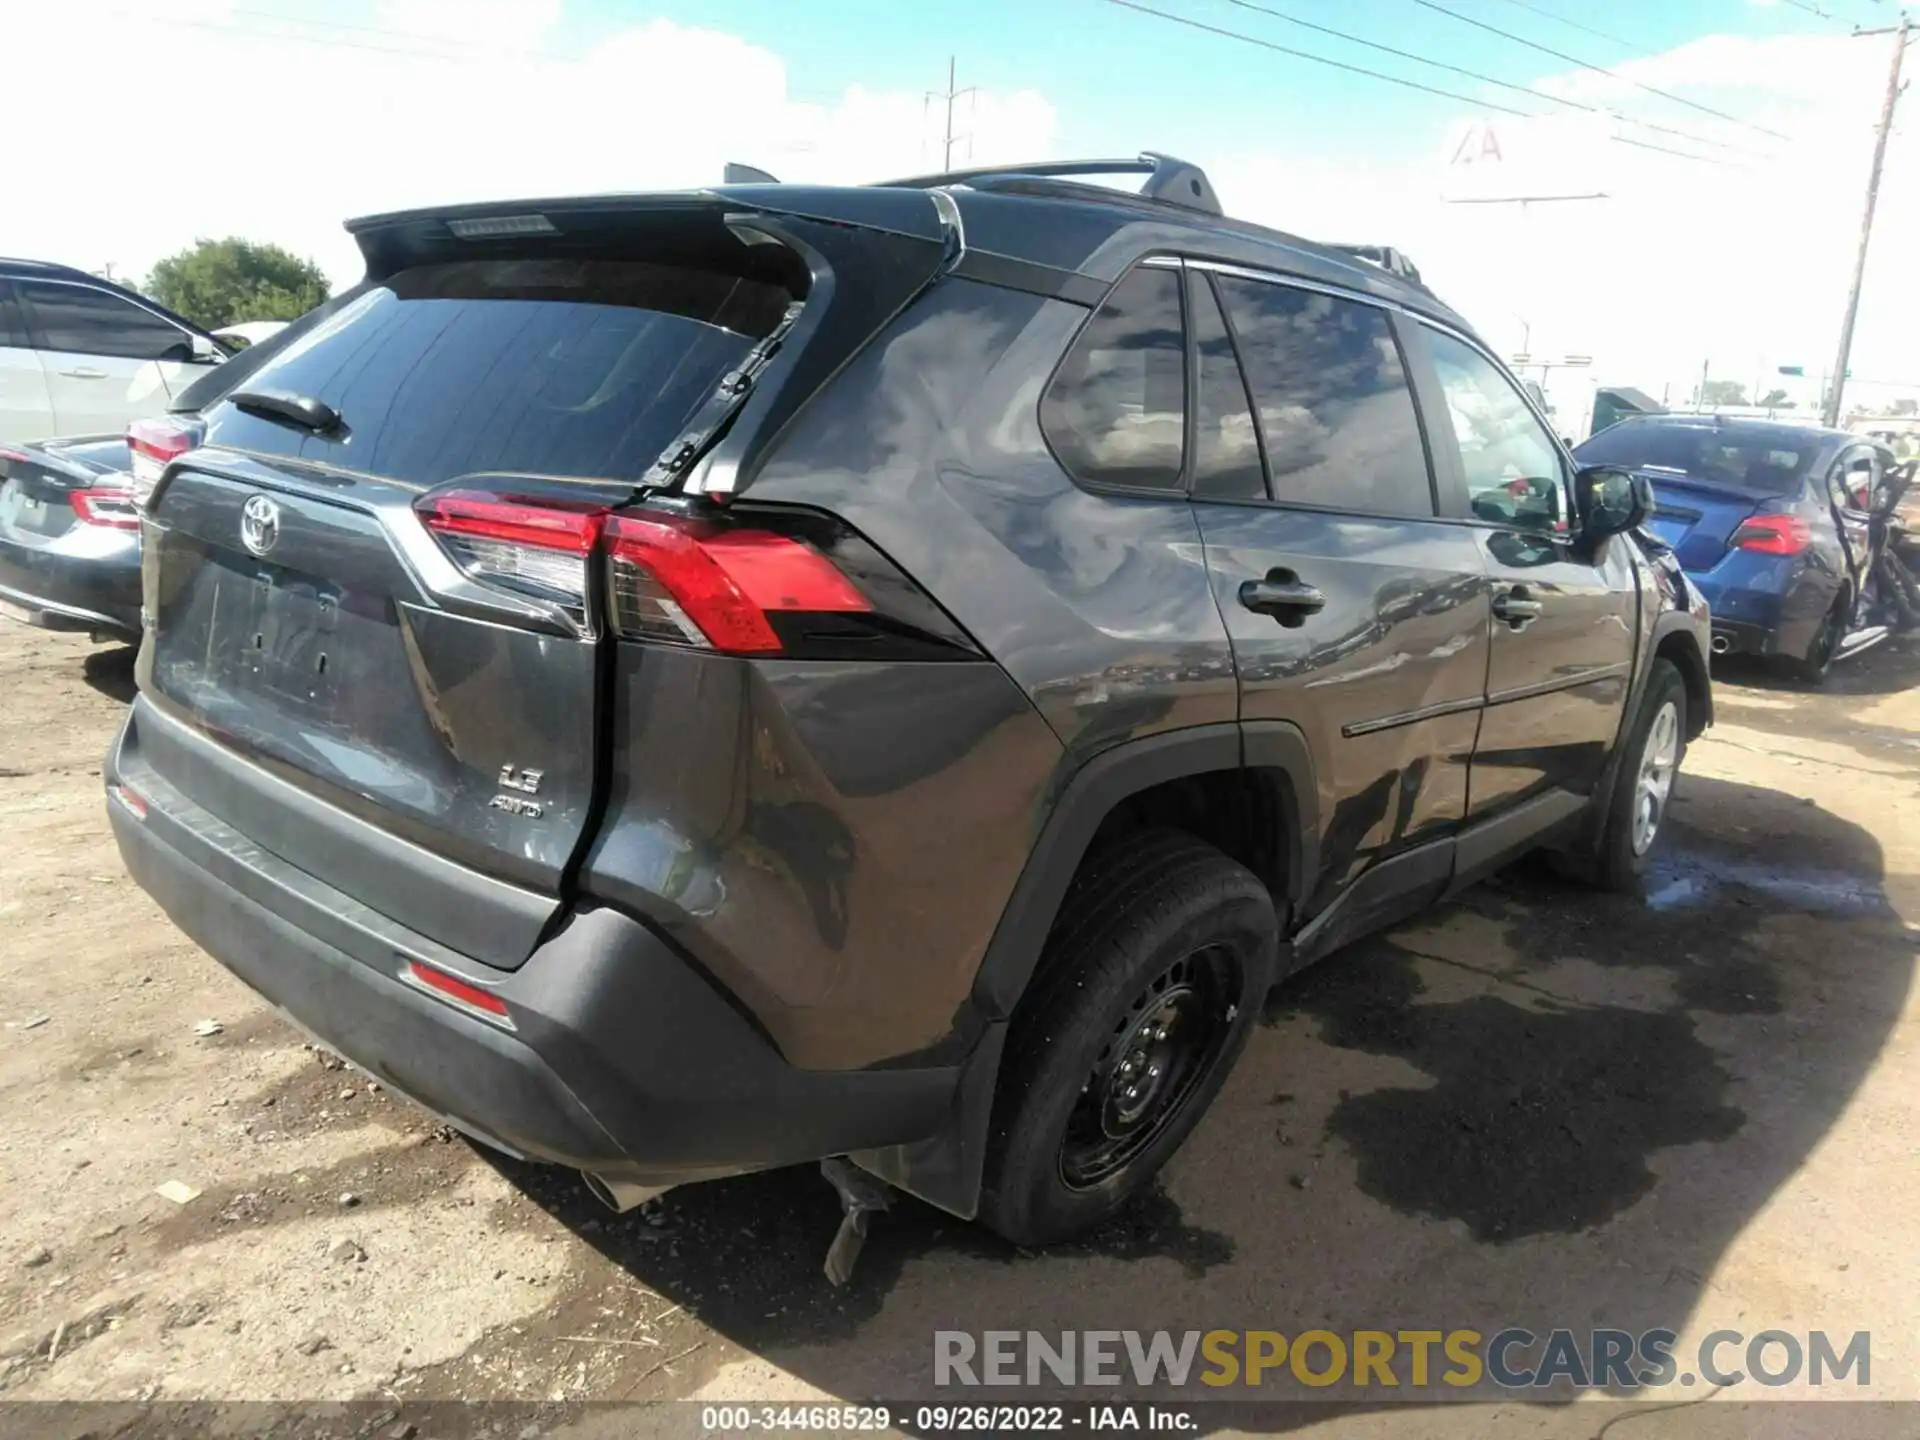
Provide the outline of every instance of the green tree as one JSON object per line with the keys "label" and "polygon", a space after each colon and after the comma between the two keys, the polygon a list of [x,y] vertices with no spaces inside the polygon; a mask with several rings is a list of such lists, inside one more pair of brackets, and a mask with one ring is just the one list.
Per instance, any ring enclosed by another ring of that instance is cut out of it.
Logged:
{"label": "green tree", "polygon": [[1910,417],[1920,413],[1920,403],[1909,397],[1904,397],[1894,400],[1888,412],[1893,416]]}
{"label": "green tree", "polygon": [[1777,387],[1768,391],[1756,404],[1768,408],[1787,409],[1793,408],[1795,402],[1790,399],[1787,390]]}
{"label": "green tree", "polygon": [[1699,403],[1705,406],[1743,406],[1747,404],[1745,386],[1739,382],[1719,380],[1709,380],[1702,386],[1698,396]]}
{"label": "green tree", "polygon": [[156,263],[145,290],[162,304],[209,329],[255,320],[292,320],[329,298],[329,286],[320,267],[275,245],[254,243],[232,237],[219,240],[198,239],[193,246]]}

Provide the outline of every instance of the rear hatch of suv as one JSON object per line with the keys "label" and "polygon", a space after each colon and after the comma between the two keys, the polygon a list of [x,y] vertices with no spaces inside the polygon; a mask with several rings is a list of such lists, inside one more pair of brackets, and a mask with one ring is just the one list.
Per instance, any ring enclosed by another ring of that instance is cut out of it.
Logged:
{"label": "rear hatch of suv", "polygon": [[206,409],[204,443],[171,466],[148,500],[144,587],[149,616],[127,775],[166,787],[264,850],[412,932],[490,966],[520,965],[563,903],[604,792],[606,743],[600,728],[609,612],[635,600],[607,595],[610,571],[597,561],[608,513],[674,487],[690,462],[735,424],[772,426],[940,262],[932,204],[918,196],[933,236],[892,236],[895,265],[838,305],[831,284],[836,253],[857,242],[850,227],[755,213],[713,195],[371,221],[360,233],[370,280]]}

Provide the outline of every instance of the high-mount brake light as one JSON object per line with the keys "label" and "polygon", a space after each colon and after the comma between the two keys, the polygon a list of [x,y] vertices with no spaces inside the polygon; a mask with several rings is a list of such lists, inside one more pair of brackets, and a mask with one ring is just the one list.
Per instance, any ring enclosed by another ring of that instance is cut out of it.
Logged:
{"label": "high-mount brake light", "polygon": [[1800,554],[1810,546],[1812,539],[1811,527],[1803,518],[1793,515],[1755,515],[1740,523],[1728,541],[1732,548],[1771,555],[1788,556]]}
{"label": "high-mount brake light", "polygon": [[156,417],[133,421],[129,426],[126,436],[131,462],[130,500],[137,509],[144,509],[167,466],[199,445],[204,434],[204,427],[198,419]]}
{"label": "high-mount brake light", "polygon": [[128,530],[139,530],[140,516],[128,489],[103,487],[71,490],[68,494],[69,503],[81,523],[104,528]]}
{"label": "high-mount brake light", "polygon": [[871,613],[872,603],[826,556],[798,538],[753,528],[728,528],[711,522],[661,514],[609,516],[605,529],[615,630],[625,637],[691,645],[739,654],[774,654],[784,647],[770,617],[783,612]]}
{"label": "high-mount brake light", "polygon": [[587,558],[598,544],[605,507],[555,499],[509,496],[476,490],[453,490],[431,493],[416,502],[415,511],[461,570],[474,580],[532,594],[577,609],[585,604]]}

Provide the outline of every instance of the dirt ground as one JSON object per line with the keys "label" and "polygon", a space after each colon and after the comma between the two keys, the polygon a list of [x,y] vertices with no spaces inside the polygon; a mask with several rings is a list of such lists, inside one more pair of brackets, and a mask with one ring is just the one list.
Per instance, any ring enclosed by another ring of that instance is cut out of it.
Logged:
{"label": "dirt ground", "polygon": [[[491,1159],[303,1040],[179,934],[123,875],[104,817],[98,764],[132,687],[128,653],[0,624],[0,1396],[8,1400],[518,1400],[541,1405],[616,1398],[927,1397],[937,1328],[1072,1329],[1646,1327],[1872,1331],[1873,1399],[1920,1399],[1920,1297],[1911,1223],[1920,1201],[1920,1024],[1910,994],[1920,907],[1920,652],[1886,646],[1839,669],[1827,693],[1807,696],[1748,673],[1718,681],[1719,726],[1690,752],[1668,851],[1643,897],[1594,897],[1530,863],[1283,986],[1227,1090],[1150,1198],[1088,1243],[1026,1255],[910,1200],[879,1220],[852,1286],[836,1291],[819,1274],[838,1208],[816,1171],[790,1171],[676,1191],[643,1213],[612,1217],[569,1175]],[[1266,1423],[1358,1434],[1593,1434],[1578,1410],[1394,1405]],[[1641,1417],[1633,1434],[1743,1434],[1711,1420],[1737,1393],[1708,1406]],[[167,1181],[197,1192],[181,1204],[155,1193]]]}

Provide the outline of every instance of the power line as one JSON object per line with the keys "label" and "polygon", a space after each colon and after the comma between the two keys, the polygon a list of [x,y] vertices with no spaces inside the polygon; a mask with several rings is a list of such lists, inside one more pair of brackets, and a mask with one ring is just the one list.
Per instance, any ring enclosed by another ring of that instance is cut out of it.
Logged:
{"label": "power line", "polygon": [[1699,144],[1718,147],[1749,155],[1760,155],[1757,151],[1674,127],[1608,111],[1600,107],[1426,57],[1276,10],[1252,0],[1227,0],[1232,5],[1394,56],[1591,114],[1613,114],[1623,122]]}
{"label": "power line", "polygon": [[[1110,4],[1219,36],[1405,88],[1524,119],[1541,118],[1537,112],[1522,110],[1454,92],[1286,46],[1261,38],[1149,7],[1134,0],[1106,0]],[[1726,166],[1729,162],[1710,156],[1693,155],[1686,152],[1610,136],[1614,140],[1708,164]]]}
{"label": "power line", "polygon": [[1106,0],[1111,4],[1220,36],[1255,45],[1265,49],[1436,96],[1522,118],[1538,118],[1534,112],[1520,110],[1442,89],[1296,49],[1182,16],[1154,9],[1131,0]]}
{"label": "power line", "polygon": [[1585,70],[1594,72],[1720,119],[1751,128],[1778,139],[1791,141],[1792,137],[1783,133],[1638,81],[1453,10],[1432,0],[1413,0],[1414,3],[1460,22],[1502,37]]}
{"label": "power line", "polygon": [[1504,0],[1504,2],[1573,29],[1641,54],[1645,53],[1647,48],[1608,32],[1599,30],[1531,3],[1527,0]]}

